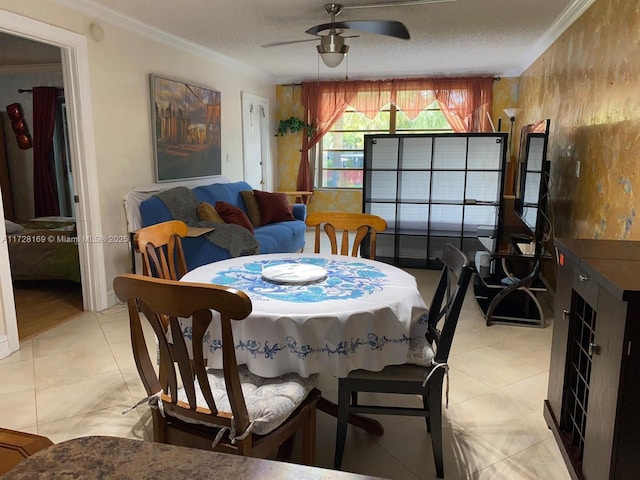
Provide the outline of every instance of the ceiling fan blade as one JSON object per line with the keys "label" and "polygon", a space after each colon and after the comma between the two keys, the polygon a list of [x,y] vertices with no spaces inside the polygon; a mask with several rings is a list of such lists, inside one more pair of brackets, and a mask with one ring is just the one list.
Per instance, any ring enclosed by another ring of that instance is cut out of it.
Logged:
{"label": "ceiling fan blade", "polygon": [[403,39],[410,39],[410,35],[406,27],[401,22],[388,20],[375,20],[373,21],[354,21],[336,22],[318,25],[306,30],[306,34],[316,35],[320,32],[333,29],[350,29],[390,36]]}
{"label": "ceiling fan blade", "polygon": [[366,4],[358,5],[344,5],[342,9],[355,9],[368,8],[385,7],[408,6],[430,4],[438,3],[453,2],[457,0],[397,0],[399,1],[394,1],[375,3]]}
{"label": "ceiling fan blade", "polygon": [[286,45],[314,41],[318,42],[318,38],[312,38],[310,39],[306,39],[289,41],[275,42],[262,45],[260,47],[267,48]]}

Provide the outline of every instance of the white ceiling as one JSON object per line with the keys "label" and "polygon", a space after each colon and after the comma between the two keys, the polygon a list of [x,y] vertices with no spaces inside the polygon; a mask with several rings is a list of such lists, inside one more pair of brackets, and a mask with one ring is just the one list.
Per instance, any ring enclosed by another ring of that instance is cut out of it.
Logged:
{"label": "white ceiling", "polygon": [[[496,76],[518,76],[595,0],[440,0],[430,4],[376,8],[346,9],[337,20],[396,20],[405,24],[412,37],[407,41],[385,36],[351,31],[346,34],[360,33],[359,37],[345,40],[350,47],[348,59],[335,69],[328,68],[318,60],[314,41],[269,48],[260,47],[271,42],[311,39],[304,31],[315,25],[329,22],[330,18],[324,10],[324,0],[54,0],[59,4],[78,10],[103,23],[106,36],[110,34],[109,22],[188,47],[214,52],[271,75],[278,84],[319,78],[325,79],[356,78],[377,78],[407,76],[447,76],[484,74]],[[378,3],[385,0],[344,0],[346,6]]]}

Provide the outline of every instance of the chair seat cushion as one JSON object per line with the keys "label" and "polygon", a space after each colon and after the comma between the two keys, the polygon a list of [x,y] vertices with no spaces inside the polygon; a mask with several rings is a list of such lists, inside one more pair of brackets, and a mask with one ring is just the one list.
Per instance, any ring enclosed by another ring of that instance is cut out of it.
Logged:
{"label": "chair seat cushion", "polygon": [[410,330],[410,338],[407,359],[407,363],[424,366],[431,366],[435,353],[433,346],[426,340],[427,326],[427,321],[428,315],[424,313],[417,321],[412,323]]}
{"label": "chair seat cushion", "polygon": [[[317,383],[317,375],[313,375],[308,378],[304,378],[292,373],[274,378],[264,378],[253,374],[244,366],[239,366],[239,374],[243,392],[249,416],[253,422],[252,433],[259,435],[265,435],[279,427],[304,400]],[[227,394],[222,370],[215,370],[211,369],[207,375],[218,411],[223,412],[232,412]],[[199,384],[195,382],[198,407],[208,408],[200,389]],[[187,397],[182,387],[178,393],[179,401],[188,402]],[[194,424],[194,420],[188,417],[178,416],[181,420]]]}

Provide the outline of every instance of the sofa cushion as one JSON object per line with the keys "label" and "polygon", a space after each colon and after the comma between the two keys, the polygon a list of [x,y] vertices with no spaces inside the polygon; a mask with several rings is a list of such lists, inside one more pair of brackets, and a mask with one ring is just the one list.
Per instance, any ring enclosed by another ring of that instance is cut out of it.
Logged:
{"label": "sofa cushion", "polygon": [[261,216],[260,209],[254,194],[253,191],[246,190],[248,191],[241,191],[240,194],[242,195],[245,205],[247,211],[247,215],[251,222],[254,227],[261,225]]}
{"label": "sofa cushion", "polygon": [[198,207],[197,212],[199,220],[214,223],[226,223],[224,220],[212,205],[207,202],[201,202]]}
{"label": "sofa cushion", "polygon": [[254,229],[247,215],[239,208],[229,203],[222,201],[218,201],[215,205],[215,209],[226,223],[233,223],[241,226],[253,233]]}
{"label": "sofa cushion", "polygon": [[261,225],[285,221],[293,221],[296,219],[293,215],[287,198],[285,194],[276,192],[272,193],[258,190],[253,190],[254,196],[260,209],[261,219]]}

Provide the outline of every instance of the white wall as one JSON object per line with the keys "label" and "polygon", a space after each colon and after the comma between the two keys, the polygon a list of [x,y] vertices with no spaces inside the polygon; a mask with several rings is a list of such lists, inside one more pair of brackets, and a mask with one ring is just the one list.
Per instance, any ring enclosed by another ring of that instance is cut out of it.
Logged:
{"label": "white wall", "polygon": [[[155,73],[221,91],[222,173],[233,181],[243,179],[241,112],[241,90],[268,98],[275,105],[275,80],[267,75],[216,54],[208,54],[198,47],[173,46],[148,33],[142,34],[117,24],[99,20],[105,32],[105,39],[99,43],[90,39],[89,26],[96,18],[71,10],[51,0],[0,0],[0,8],[86,36],[88,41],[91,99],[93,114],[102,225],[104,236],[126,234],[127,230],[122,198],[126,192],[136,186],[153,184],[154,174],[150,119],[149,73]],[[114,277],[130,269],[130,259],[128,244],[104,245],[106,273],[109,289]],[[275,141],[272,145],[272,158],[275,158]],[[0,278],[1,283],[11,279]]]}

